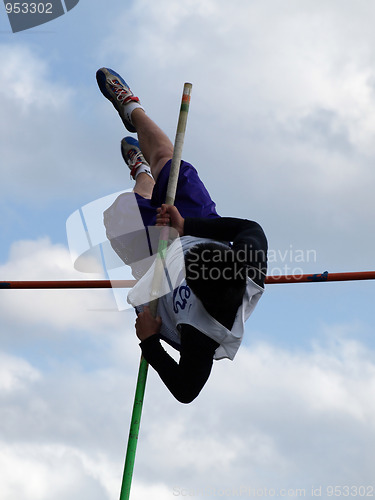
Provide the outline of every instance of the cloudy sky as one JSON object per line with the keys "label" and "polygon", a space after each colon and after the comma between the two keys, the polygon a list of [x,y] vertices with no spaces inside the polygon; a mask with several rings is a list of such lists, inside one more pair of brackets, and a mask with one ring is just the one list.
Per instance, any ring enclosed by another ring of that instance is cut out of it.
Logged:
{"label": "cloudy sky", "polygon": [[[258,220],[266,231],[271,252],[269,274],[374,270],[375,44],[373,0],[350,1],[346,0],[184,0],[113,0],[109,2],[83,0],[64,16],[40,27],[12,34],[4,7],[0,6],[0,53],[1,165],[0,199],[1,213],[0,280],[95,278],[74,270],[67,243],[66,221],[78,208],[132,186],[119,152],[124,131],[119,118],[97,89],[94,72],[101,66],[112,67],[127,79],[149,113],[173,140],[183,83],[190,80],[194,84],[183,157],[197,167],[221,214]],[[149,371],[132,491],[133,500],[224,497],[297,496],[330,498],[334,487],[352,497],[375,496],[375,352],[373,310],[374,281],[318,284],[270,285],[246,327],[246,339],[234,361],[217,361],[210,380],[197,400],[188,406],[175,402],[153,371]],[[134,312],[119,311],[111,290],[35,291],[0,292],[0,491],[2,500],[105,500],[118,499],[140,353],[134,330]]]}

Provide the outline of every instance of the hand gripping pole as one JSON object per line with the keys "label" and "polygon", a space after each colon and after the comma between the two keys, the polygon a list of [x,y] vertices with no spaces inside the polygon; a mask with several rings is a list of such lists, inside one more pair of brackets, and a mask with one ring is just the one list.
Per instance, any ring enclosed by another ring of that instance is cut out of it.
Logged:
{"label": "hand gripping pole", "polygon": [[[128,500],[130,496],[130,492],[136,452],[145,388],[147,378],[148,364],[145,358],[141,357],[136,388],[127,449],[121,491],[120,496],[120,500]],[[190,101],[192,86],[190,83],[185,83],[184,86],[178,122],[173,155],[165,203],[173,206],[175,198],[185,133]],[[169,233],[169,227],[164,227],[161,232],[158,249],[158,255],[155,262],[155,270],[150,299],[150,309],[153,316],[156,316],[158,301],[155,297],[157,291],[160,287],[159,283],[163,275],[163,260],[167,248]]]}

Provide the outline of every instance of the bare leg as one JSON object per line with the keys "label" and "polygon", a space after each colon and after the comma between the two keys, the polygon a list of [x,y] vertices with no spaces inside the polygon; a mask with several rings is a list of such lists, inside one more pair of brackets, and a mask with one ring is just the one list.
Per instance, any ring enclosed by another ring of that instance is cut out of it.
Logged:
{"label": "bare leg", "polygon": [[151,199],[152,195],[153,188],[155,184],[155,182],[148,174],[144,173],[139,173],[141,174],[137,175],[136,182],[133,191],[134,192],[147,199]]}
{"label": "bare leg", "polygon": [[[131,116],[132,122],[137,131],[140,148],[147,162],[149,163],[153,177],[156,180],[161,170],[167,161],[173,157],[173,145],[166,135],[145,113],[142,109],[138,108],[133,111]],[[140,174],[137,179],[142,176],[143,178],[143,174]],[[153,180],[148,176],[151,181]]]}

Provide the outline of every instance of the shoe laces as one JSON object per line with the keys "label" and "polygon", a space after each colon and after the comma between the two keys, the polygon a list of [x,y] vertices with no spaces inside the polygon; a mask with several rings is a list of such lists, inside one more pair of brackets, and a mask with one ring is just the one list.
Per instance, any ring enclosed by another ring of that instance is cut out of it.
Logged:
{"label": "shoe laces", "polygon": [[127,155],[129,162],[128,164],[129,168],[135,168],[141,164],[144,163],[142,152],[132,148],[127,153]]}
{"label": "shoe laces", "polygon": [[131,100],[133,96],[132,91],[131,93],[130,89],[126,89],[120,81],[116,79],[112,79],[114,80],[109,80],[109,83],[112,89],[116,96],[116,99],[122,104],[124,104],[127,100]]}

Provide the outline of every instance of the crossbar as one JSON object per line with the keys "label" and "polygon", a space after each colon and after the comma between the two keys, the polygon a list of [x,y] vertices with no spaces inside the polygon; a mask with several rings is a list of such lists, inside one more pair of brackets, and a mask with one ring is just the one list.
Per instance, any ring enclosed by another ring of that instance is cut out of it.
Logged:
{"label": "crossbar", "polygon": [[[137,282],[137,280],[33,280],[25,281],[0,281],[0,289],[92,289],[115,288],[132,288]],[[354,281],[363,280],[371,280],[375,279],[375,271],[348,272],[336,273],[330,273],[326,271],[325,273],[312,274],[267,276],[265,280],[265,284],[319,283],[326,282]]]}

